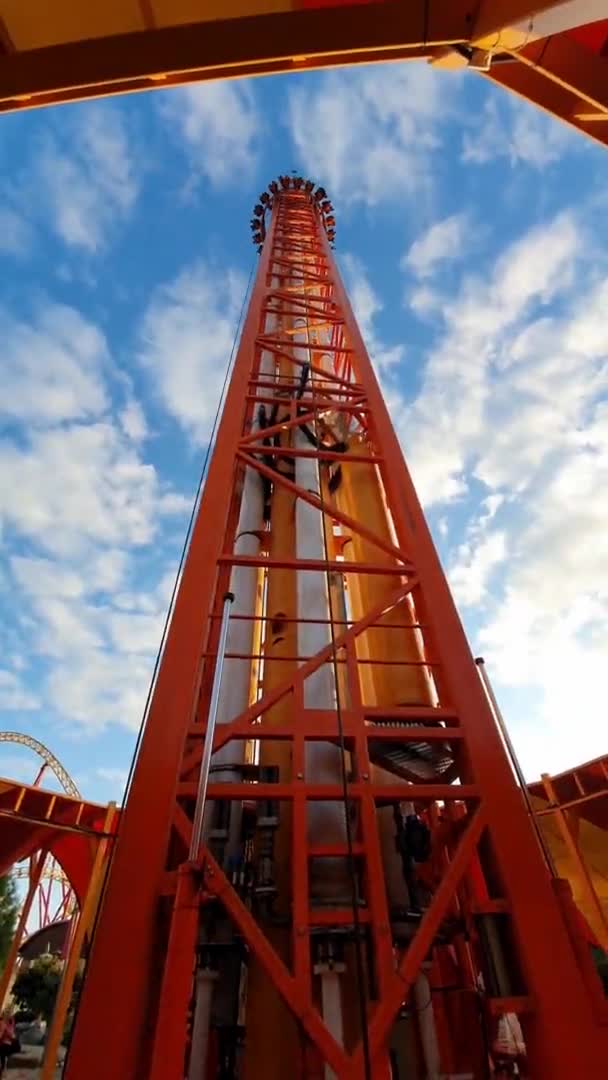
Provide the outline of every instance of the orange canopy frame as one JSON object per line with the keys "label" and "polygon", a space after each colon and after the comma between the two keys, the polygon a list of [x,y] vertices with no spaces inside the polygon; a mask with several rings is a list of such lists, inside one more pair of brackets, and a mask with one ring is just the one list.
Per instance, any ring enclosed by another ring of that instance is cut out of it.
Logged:
{"label": "orange canopy frame", "polygon": [[608,144],[608,20],[600,0],[401,0],[363,0],[357,3],[329,0],[207,0],[203,6],[199,0],[104,0],[104,4],[84,4],[79,0],[27,0],[0,0],[0,110],[9,111],[97,96],[169,86],[190,82],[312,69],[329,66],[425,58],[441,66],[472,66],[484,77],[521,95],[601,143]]}

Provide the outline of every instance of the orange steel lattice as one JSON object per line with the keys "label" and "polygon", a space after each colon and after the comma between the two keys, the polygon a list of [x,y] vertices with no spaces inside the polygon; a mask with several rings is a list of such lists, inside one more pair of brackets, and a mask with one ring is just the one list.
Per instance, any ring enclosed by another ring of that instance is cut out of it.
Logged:
{"label": "orange steel lattice", "polygon": [[[156,681],[129,798],[122,819],[66,1068],[65,1080],[182,1080],[183,1076],[352,1079],[426,1076],[432,1062],[438,1073],[486,1077],[499,1018],[518,1013],[524,1033],[527,1067],[534,1080],[600,1079],[608,1053],[608,1019],[567,892],[547,866],[482,686],[333,254],[334,212],[323,190],[299,178],[282,177],[262,195],[251,224],[261,259]],[[190,853],[209,712],[217,717],[201,847]]]}
{"label": "orange steel lattice", "polygon": [[0,1008],[4,1007],[15,972],[33,904],[40,887],[48,859],[53,875],[61,868],[62,900],[52,920],[49,912],[50,885],[40,901],[39,921],[41,925],[63,918],[70,917],[71,923],[64,945],[64,968],[52,1019],[48,1027],[41,1078],[45,1080],[53,1076],[74,982],[85,938],[90,932],[98,901],[103,875],[116,831],[118,814],[114,805],[102,806],[82,801],[73,783],[52,754],[34,739],[17,733],[3,732],[5,741],[16,740],[37,750],[69,790],[69,794],[46,791],[38,786],[28,786],[0,778],[0,874],[10,873],[16,862],[29,858],[29,884],[0,977]]}
{"label": "orange steel lattice", "polygon": [[8,873],[16,863],[34,856],[39,852],[47,853],[61,866],[80,905],[83,901],[88,886],[93,859],[100,839],[105,838],[104,823],[107,807],[89,802],[73,796],[0,778],[0,815],[1,829],[0,852],[0,875]]}
{"label": "orange steel lattice", "polygon": [[[28,925],[29,932],[69,918],[74,908],[74,896],[67,876],[60,865],[52,856],[47,858],[45,853],[42,865],[38,868],[37,860],[30,856],[27,862],[13,868],[12,872],[15,879],[28,879],[31,887],[34,874],[39,878],[31,911],[38,916],[34,918],[35,926]],[[72,779],[58,760],[42,743],[30,736],[19,732],[1,731],[0,743],[15,743],[33,751],[42,760],[32,786],[39,788],[46,772],[51,769],[67,795],[80,800],[80,794]],[[23,805],[26,790],[20,786],[15,789],[18,793],[19,805]],[[6,792],[2,791],[0,798],[0,814],[5,812]],[[35,826],[30,831],[29,841],[35,834]],[[3,852],[0,844],[0,866],[3,860]],[[50,813],[55,808],[52,803]]]}
{"label": "orange steel lattice", "polygon": [[604,756],[572,768],[556,776],[542,775],[541,780],[529,785],[539,823],[549,846],[558,872],[570,881],[574,898],[597,942],[604,950],[608,949],[608,846],[606,842],[606,831],[608,827],[608,757]]}

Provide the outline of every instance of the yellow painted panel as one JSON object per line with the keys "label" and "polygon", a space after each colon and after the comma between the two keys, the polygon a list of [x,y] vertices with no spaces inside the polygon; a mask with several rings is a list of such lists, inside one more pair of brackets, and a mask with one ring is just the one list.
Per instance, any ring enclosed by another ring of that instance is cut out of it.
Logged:
{"label": "yellow painted panel", "polygon": [[[570,883],[574,899],[598,939],[604,947],[608,947],[606,930],[595,908],[589,901],[579,870],[568,849],[553,815],[544,815],[539,818],[544,836],[547,840],[556,871],[560,877],[566,878]],[[582,819],[579,823],[578,846],[590,877],[593,888],[598,898],[606,920],[608,920],[608,837],[606,831]],[[536,808],[544,805],[541,800],[532,799]]]}
{"label": "yellow painted panel", "polygon": [[219,20],[291,10],[296,5],[288,0],[202,0],[150,0],[150,6],[155,18],[156,26],[162,27],[206,21]]}
{"label": "yellow painted panel", "polygon": [[[404,602],[377,621],[377,626],[358,635],[356,645],[357,656],[362,660],[388,660],[397,662],[391,665],[365,663],[361,664],[361,685],[364,704],[368,706],[431,705],[430,689],[422,667],[418,665],[422,658],[419,643],[414,631],[391,629],[415,621],[413,613]],[[337,507],[354,519],[359,520],[384,542],[391,542],[380,485],[373,465],[342,462],[342,482],[336,493]],[[395,577],[361,573],[346,575],[353,618],[358,620],[392,594],[395,588]],[[354,530],[345,551],[346,558],[355,562],[384,564],[393,567],[396,560]],[[352,456],[368,454],[371,447],[364,441],[352,439],[348,449]],[[406,661],[413,666],[403,666]]]}
{"label": "yellow painted panel", "polygon": [[144,29],[142,13],[138,0],[0,0],[0,14],[16,50],[25,50]]}

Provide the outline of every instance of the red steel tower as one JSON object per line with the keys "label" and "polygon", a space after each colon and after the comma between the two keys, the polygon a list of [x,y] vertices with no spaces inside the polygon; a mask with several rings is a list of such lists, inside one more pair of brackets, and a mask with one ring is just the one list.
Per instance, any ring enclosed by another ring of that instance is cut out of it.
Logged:
{"label": "red steel tower", "polygon": [[608,1057],[606,1005],[566,887],[553,876],[513,769],[491,702],[482,685],[333,255],[335,214],[324,190],[299,177],[279,177],[260,198],[251,223],[259,266],[152,696],[138,759],[109,874],[65,1073],[67,1080],[195,1080],[222,1078],[285,1080],[487,1077],[497,1066],[506,1023],[523,1073],[537,1080],[600,1080]]}

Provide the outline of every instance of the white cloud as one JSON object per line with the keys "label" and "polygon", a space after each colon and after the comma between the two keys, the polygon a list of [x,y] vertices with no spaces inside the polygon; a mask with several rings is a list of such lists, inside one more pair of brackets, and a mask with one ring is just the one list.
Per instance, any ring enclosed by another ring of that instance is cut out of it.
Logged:
{"label": "white cloud", "polygon": [[122,549],[101,549],[87,560],[87,573],[85,577],[70,565],[47,557],[14,555],[10,557],[10,565],[17,583],[30,595],[39,598],[53,597],[68,600],[78,599],[91,592],[112,593],[122,585],[127,566],[127,555]]}
{"label": "white cloud", "polygon": [[402,260],[402,268],[410,270],[414,274],[422,278],[431,276],[441,263],[461,259],[468,254],[465,241],[468,227],[468,220],[466,214],[456,214],[434,223],[428,230],[415,240]]}
{"label": "white cloud", "polygon": [[169,90],[162,98],[161,111],[174,136],[177,132],[184,143],[195,170],[204,174],[217,186],[228,183],[241,184],[243,173],[251,173],[255,165],[263,120],[256,107],[253,89],[248,83],[219,81]]}
{"label": "white cloud", "polygon": [[410,197],[429,189],[432,182],[432,155],[441,146],[440,129],[450,111],[445,100],[449,92],[447,84],[451,80],[452,97],[459,80],[425,65],[407,62],[324,74],[313,84],[301,84],[290,91],[288,125],[301,167],[314,178],[320,178],[333,198],[342,204],[359,201],[374,205],[388,199]]}
{"label": "white cloud", "polygon": [[557,161],[568,151],[581,149],[582,140],[557,120],[542,113],[532,104],[504,95],[501,90],[500,96],[487,98],[480,118],[475,117],[474,131],[464,131],[461,157],[463,162],[478,165],[486,164],[500,158],[507,158],[511,166],[522,164],[541,170]]}
{"label": "white cloud", "polygon": [[39,707],[39,699],[25,687],[22,680],[12,671],[0,668],[0,711],[30,711]]}
{"label": "white cloud", "polygon": [[65,565],[61,565],[47,558],[33,557],[25,557],[16,555],[11,558],[11,567],[17,584],[27,592],[35,596],[73,598],[82,596],[85,591],[86,582],[79,573]]}
{"label": "white cloud", "polygon": [[605,752],[605,725],[597,704],[603,700],[606,677],[608,598],[608,568],[597,537],[606,531],[606,513],[599,512],[595,518],[577,515],[572,522],[564,504],[560,512],[560,527],[571,550],[565,551],[566,540],[557,550],[550,547],[554,530],[551,524],[545,535],[541,516],[546,508],[541,504],[532,527],[542,535],[547,546],[541,550],[528,535],[521,544],[519,563],[511,568],[510,581],[501,601],[479,631],[478,640],[497,685],[535,691],[540,699],[533,712],[526,714],[511,713],[508,718],[526,773],[533,778],[540,770],[556,772]]}
{"label": "white cloud", "polygon": [[468,522],[464,539],[455,552],[448,570],[448,576],[451,588],[457,603],[460,607],[473,608],[482,606],[489,597],[489,585],[497,571],[504,567],[508,552],[506,531],[502,528],[494,528],[494,518],[505,502],[505,496],[501,493],[495,493],[485,497],[482,501],[479,514]]}
{"label": "white cloud", "polygon": [[115,767],[100,767],[97,769],[97,773],[101,778],[110,782],[124,786],[126,783],[128,773],[126,769]]}
{"label": "white cloud", "polygon": [[[119,592],[106,599],[96,596],[93,589],[63,611],[74,619],[73,626],[66,620],[61,629],[61,636],[54,639],[58,645],[55,662],[48,680],[48,698],[59,714],[89,729],[101,729],[110,725],[123,727],[133,731],[139,727],[152,674],[153,661],[159,647],[167,609],[166,582],[175,578],[172,568],[158,580],[156,585],[131,596],[128,611],[121,609]],[[39,614],[46,627],[52,626],[53,609],[39,604]],[[95,632],[96,640],[87,641],[87,633]]]}
{"label": "white cloud", "polygon": [[32,230],[25,217],[8,205],[4,205],[0,210],[0,253],[18,256],[24,256],[29,252],[32,242]]}
{"label": "white cloud", "polygon": [[401,363],[404,357],[404,349],[402,345],[387,346],[379,338],[374,322],[383,310],[384,306],[372,286],[363,263],[358,257],[346,253],[341,256],[340,261],[344,270],[350,299],[357,322],[370,356],[379,371],[384,372]]}
{"label": "white cloud", "polygon": [[148,435],[148,429],[145,414],[139,402],[132,398],[127,404],[120,414],[119,419],[121,427],[128,438],[135,442],[142,442]]}
{"label": "white cloud", "polygon": [[419,318],[433,320],[436,314],[441,314],[443,306],[443,297],[433,288],[426,284],[418,285],[413,289],[406,291],[404,299],[404,306],[415,313]]}
{"label": "white cloud", "polygon": [[184,512],[189,502],[163,490],[154,466],[144,462],[114,424],[105,421],[89,424],[77,424],[53,430],[32,431],[24,448],[8,440],[0,441],[0,521],[23,538],[34,542],[47,552],[64,556],[84,556],[92,544],[137,546],[149,543],[156,534],[159,521],[165,513]]}
{"label": "white cloud", "polygon": [[456,496],[463,498],[457,520],[479,501],[479,489],[486,492],[481,514],[471,520],[463,540],[448,560],[450,580],[458,602],[474,615],[474,637],[502,698],[505,688],[536,701],[526,714],[507,715],[526,772],[533,777],[542,769],[557,770],[573,763],[572,724],[585,745],[581,758],[605,751],[596,703],[603,695],[608,642],[608,546],[602,542],[608,531],[608,511],[604,495],[608,484],[608,333],[605,326],[608,279],[601,251],[596,250],[582,212],[576,217],[565,213],[517,238],[500,254],[490,274],[464,277],[454,299],[436,298],[444,326],[429,355],[420,390],[410,407],[401,406],[400,426],[414,478],[428,505],[445,503]]}
{"label": "white cloud", "polygon": [[137,592],[121,591],[114,594],[113,605],[116,610],[128,612],[149,614],[159,610],[164,611],[168,610],[174,587],[176,575],[176,571],[172,568],[164,572],[153,591]]}
{"label": "white cloud", "polygon": [[[88,731],[100,730],[110,724],[136,730],[140,722],[152,670],[153,659],[160,643],[167,601],[165,577],[144,592],[134,594],[130,611],[122,610],[117,600],[132,570],[125,551],[102,551],[83,565],[79,563],[73,568],[60,559],[14,556],[10,564],[15,584],[34,620],[28,631],[31,649],[49,663],[48,674],[43,687],[48,705],[61,719],[80,725]],[[2,683],[0,674],[0,706],[2,702]]]}
{"label": "white cloud", "polygon": [[207,441],[219,401],[221,390],[234,340],[246,285],[243,275],[232,270],[222,271],[198,262],[157,291],[144,317],[141,329],[140,362],[152,379],[155,390],[167,410],[197,442]]}
{"label": "white cloud", "polygon": [[52,424],[99,414],[108,406],[108,400],[103,375],[104,368],[109,364],[109,354],[104,334],[73,308],[48,302],[40,306],[31,324],[15,319],[9,312],[0,310],[0,333],[3,343],[3,391],[0,401],[0,415],[27,422]]}
{"label": "white cloud", "polygon": [[[487,482],[494,447],[508,436],[502,411],[511,409],[513,403],[508,386],[503,393],[495,383],[490,386],[490,379],[509,363],[509,340],[532,309],[541,310],[571,285],[574,269],[581,252],[579,227],[569,214],[561,214],[548,223],[534,228],[513,242],[498,259],[489,278],[464,276],[460,290],[454,299],[437,298],[437,308],[443,320],[443,334],[428,357],[420,393],[409,407],[402,403],[395,417],[411,465],[416,486],[427,505],[460,497],[467,491],[466,469],[475,461],[477,476]],[[501,452],[500,459],[510,478],[524,478],[527,457],[534,454],[535,442],[518,436],[519,460]],[[531,398],[519,407],[537,410],[542,403]],[[528,429],[534,432],[534,416],[529,417]],[[522,421],[522,410],[512,419]]]}
{"label": "white cloud", "polygon": [[116,767],[98,767],[96,771],[98,777],[109,785],[111,789],[117,793],[115,797],[121,798],[127,782],[128,774],[127,769]]}
{"label": "white cloud", "polygon": [[[112,724],[133,729],[138,726],[164,619],[173,546],[191,503],[159,478],[156,468],[144,458],[141,447],[148,431],[142,408],[133,396],[129,378],[114,368],[103,333],[74,309],[44,301],[29,324],[4,310],[0,315],[4,346],[4,392],[0,413],[9,420],[0,439],[0,528],[4,542],[0,562],[0,583],[4,612],[10,599],[11,616],[0,623],[0,640],[6,665],[0,673],[0,710],[35,710],[72,730],[93,730]],[[125,609],[117,598],[131,596],[134,602]],[[141,562],[134,558],[134,551],[141,551]]]}
{"label": "white cloud", "polygon": [[152,614],[115,612],[109,613],[107,621],[111,641],[114,647],[122,653],[133,653],[148,656],[155,652],[160,642],[161,632],[161,609],[157,603],[156,609]]}
{"label": "white cloud", "polygon": [[450,584],[457,603],[465,607],[479,606],[486,596],[493,572],[504,563],[507,551],[505,532],[495,531],[478,540],[472,545],[468,543],[460,546],[456,561],[449,571]]}
{"label": "white cloud", "polygon": [[138,730],[152,673],[152,658],[99,649],[92,649],[79,656],[77,664],[64,661],[54,665],[47,682],[48,701],[59,715],[71,723],[76,723],[90,733],[112,726],[125,728],[131,731]]}
{"label": "white cloud", "polygon": [[48,217],[51,226],[66,244],[92,254],[98,252],[106,245],[113,231],[128,215],[136,202],[140,185],[130,137],[120,110],[113,103],[99,102],[74,116],[72,123],[65,129],[47,132],[36,150],[26,184],[28,201]]}

